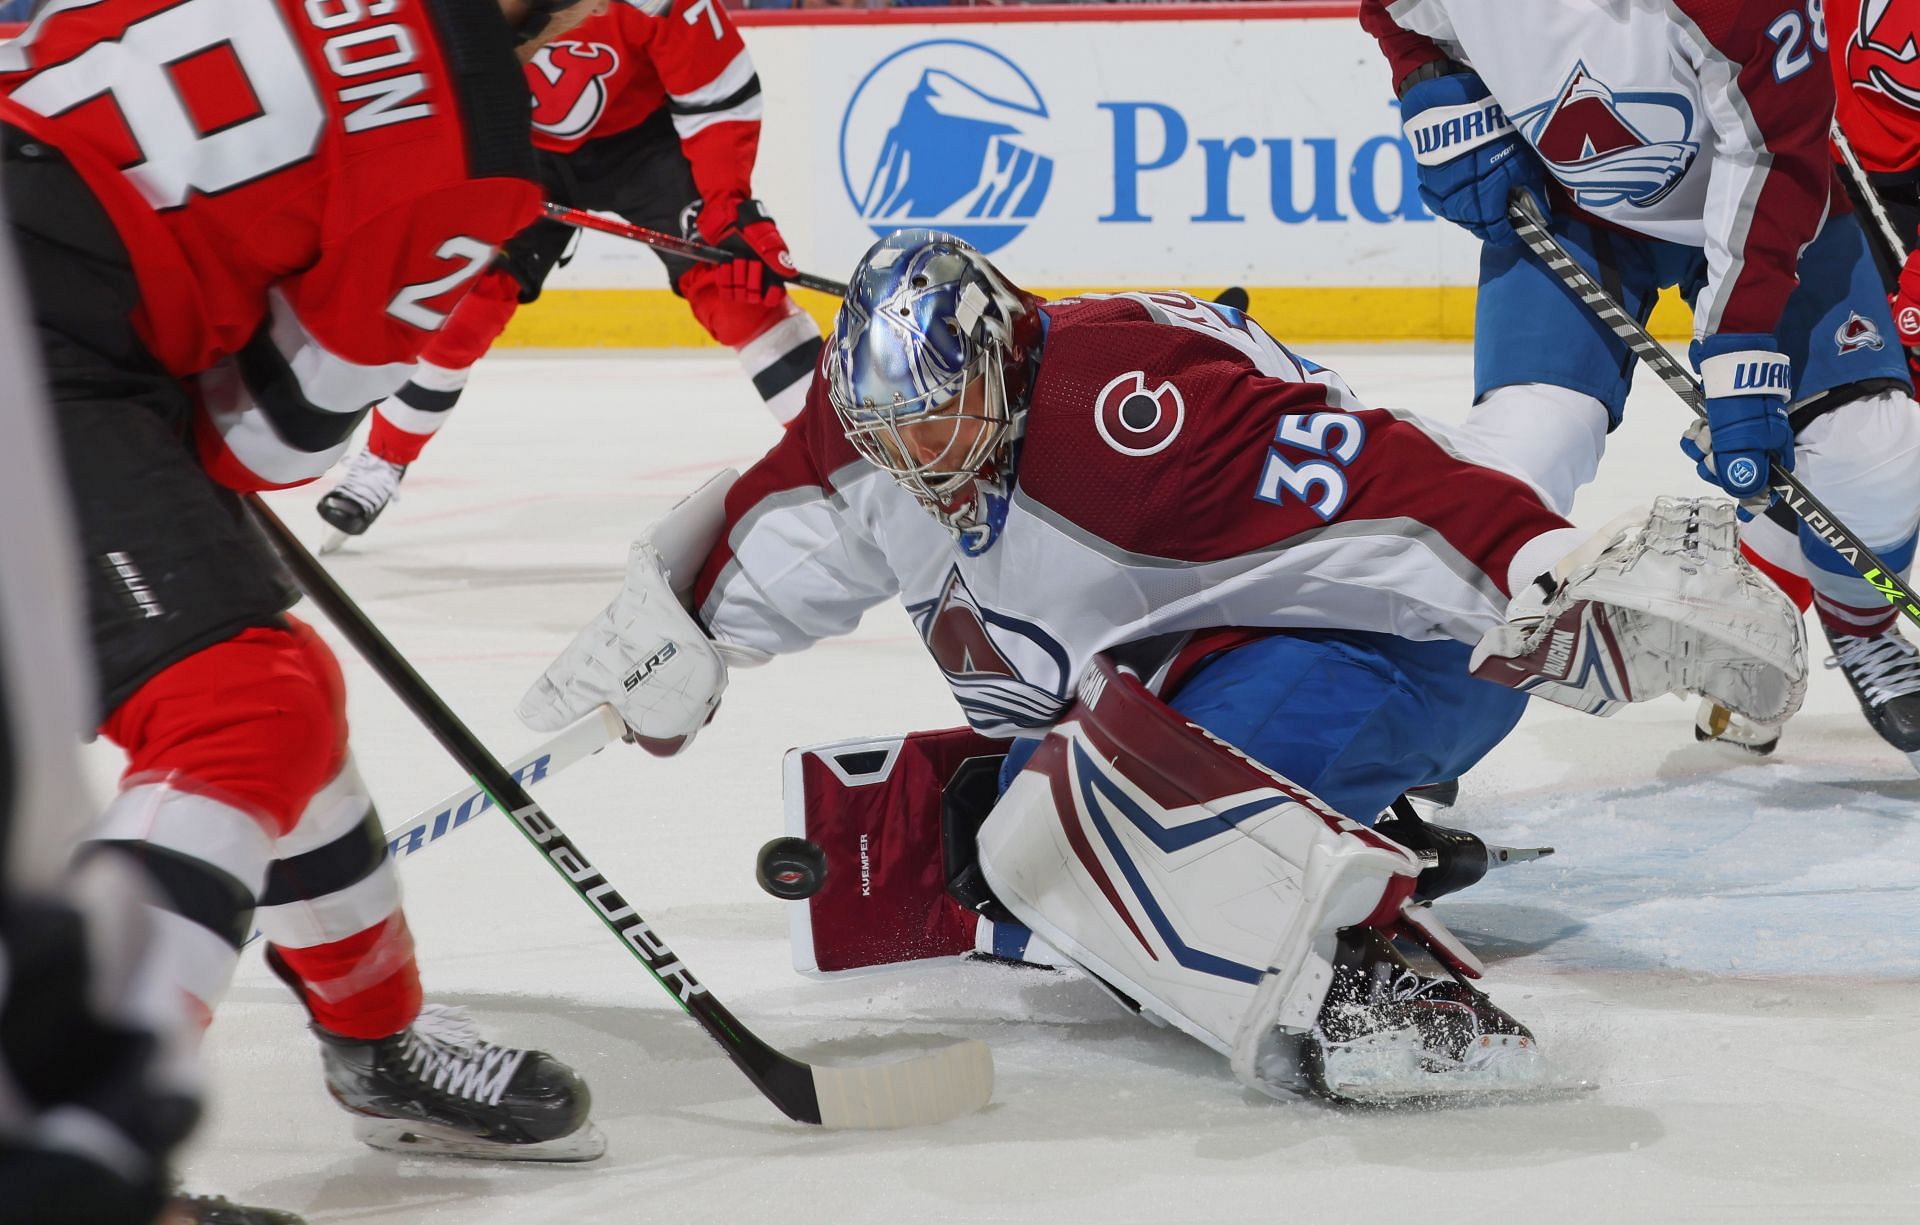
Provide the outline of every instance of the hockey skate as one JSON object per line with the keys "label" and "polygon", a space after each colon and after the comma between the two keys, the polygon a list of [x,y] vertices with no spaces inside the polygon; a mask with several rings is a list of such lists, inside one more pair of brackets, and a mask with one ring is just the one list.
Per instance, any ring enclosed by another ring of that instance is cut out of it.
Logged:
{"label": "hockey skate", "polygon": [[296,1214],[281,1210],[237,1204],[221,1196],[178,1194],[168,1201],[157,1225],[306,1225],[305,1219]]}
{"label": "hockey skate", "polygon": [[1423,864],[1413,895],[1416,901],[1430,902],[1474,885],[1493,868],[1534,861],[1554,854],[1553,846],[1519,848],[1490,844],[1471,831],[1432,823],[1422,818],[1411,801],[1418,797],[1419,788],[1396,800],[1375,822],[1373,828],[1414,853]]}
{"label": "hockey skate", "polygon": [[365,449],[352,458],[342,479],[318,501],[317,512],[334,530],[320,548],[322,554],[334,552],[349,536],[361,536],[396,496],[398,486],[406,471],[406,466],[392,463]]}
{"label": "hockey skate", "polygon": [[1334,979],[1315,1025],[1301,1047],[1301,1070],[1310,1091],[1331,1101],[1351,1105],[1387,1105],[1499,1099],[1545,1088],[1550,1071],[1530,1032],[1465,981],[1420,975],[1375,929],[1355,927],[1340,931]]}
{"label": "hockey skate", "polygon": [[390,1151],[499,1160],[587,1161],[604,1153],[605,1139],[588,1120],[591,1098],[586,1084],[571,1070],[544,1052],[501,1047],[484,1041],[463,1010],[427,1005],[410,1028],[383,1040],[362,1040],[337,1036],[317,1027],[328,1089],[343,1107],[355,1114],[355,1136],[371,1146]]}
{"label": "hockey skate", "polygon": [[1777,746],[1785,724],[1761,722],[1733,712],[1711,699],[1702,699],[1696,713],[1694,732],[1696,741],[1726,744],[1756,756],[1769,756]]}
{"label": "hockey skate", "polygon": [[1869,724],[1886,742],[1908,756],[1910,762],[1920,770],[1920,652],[1901,635],[1897,623],[1880,634],[1869,637],[1841,636],[1825,631],[1834,654],[1827,664],[1842,672],[1859,701]]}

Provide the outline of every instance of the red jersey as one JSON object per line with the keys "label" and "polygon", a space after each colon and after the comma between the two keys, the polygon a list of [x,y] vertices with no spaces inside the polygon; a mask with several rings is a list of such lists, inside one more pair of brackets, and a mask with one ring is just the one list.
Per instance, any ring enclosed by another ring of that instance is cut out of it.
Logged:
{"label": "red jersey", "polygon": [[417,355],[500,243],[536,218],[539,202],[520,66],[495,0],[49,0],[21,37],[0,51],[0,119],[61,150],[100,199],[130,255],[143,297],[133,321],[152,353],[174,375],[195,381],[201,404],[195,431],[209,474],[232,489],[273,488],[302,483],[330,467],[367,408],[405,382]]}
{"label": "red jersey", "polygon": [[761,85],[743,42],[719,0],[674,0],[670,10],[656,18],[624,4],[614,4],[606,14],[585,20],[563,38],[538,51],[526,68],[533,99],[534,144],[544,149],[567,154],[589,142],[631,130],[664,108],[669,112],[703,201],[748,197],[762,114]]}
{"label": "red jersey", "polygon": [[1883,173],[1906,171],[1920,164],[1920,60],[1914,53],[1920,35],[1920,0],[1831,0],[1826,10],[1829,55],[1836,88],[1837,119],[1864,168]]}

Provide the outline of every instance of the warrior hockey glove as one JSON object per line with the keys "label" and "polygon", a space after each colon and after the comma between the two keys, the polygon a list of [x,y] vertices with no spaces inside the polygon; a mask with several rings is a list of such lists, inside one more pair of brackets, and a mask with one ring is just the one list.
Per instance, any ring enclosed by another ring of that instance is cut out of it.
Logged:
{"label": "warrior hockey glove", "polygon": [[777,304],[785,297],[784,282],[798,274],[785,241],[759,201],[753,199],[721,198],[704,208],[697,221],[697,228],[706,241],[736,257],[718,267],[720,291],[731,301],[756,306]]}
{"label": "warrior hockey glove", "polygon": [[1710,438],[1704,446],[1694,430],[1681,440],[1682,451],[1697,463],[1700,476],[1738,498],[1751,498],[1767,489],[1770,460],[1791,471],[1794,463],[1793,438],[1785,407],[1792,390],[1790,361],[1778,351],[1774,338],[1767,334],[1721,334],[1694,341],[1689,354],[1703,381]]}
{"label": "warrior hockey glove", "polygon": [[1889,304],[1899,341],[1909,354],[1909,364],[1920,379],[1920,361],[1913,356],[1920,351],[1920,249],[1908,256],[1899,277],[1897,291],[1889,297]]}
{"label": "warrior hockey glove", "polygon": [[1415,153],[1420,198],[1435,213],[1466,228],[1483,240],[1500,245],[1519,241],[1507,218],[1508,200],[1516,187],[1530,190],[1545,213],[1545,167],[1513,127],[1477,73],[1463,71],[1418,82],[1407,89],[1401,100],[1405,134]]}

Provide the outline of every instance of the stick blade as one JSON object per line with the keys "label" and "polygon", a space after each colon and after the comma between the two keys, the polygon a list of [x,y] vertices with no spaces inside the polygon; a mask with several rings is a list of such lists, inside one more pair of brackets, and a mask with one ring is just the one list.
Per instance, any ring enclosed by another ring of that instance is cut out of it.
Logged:
{"label": "stick blade", "polygon": [[889,1064],[860,1067],[811,1067],[822,1127],[837,1129],[889,1129],[937,1124],[983,1108],[993,1096],[994,1068],[991,1050],[984,1042],[969,1039],[917,1057]]}

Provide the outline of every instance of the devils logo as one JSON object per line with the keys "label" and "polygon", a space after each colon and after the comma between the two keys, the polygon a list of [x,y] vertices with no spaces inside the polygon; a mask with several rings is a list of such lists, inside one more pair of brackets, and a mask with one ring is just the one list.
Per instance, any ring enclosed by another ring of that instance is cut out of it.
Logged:
{"label": "devils logo", "polygon": [[1875,90],[1909,107],[1920,110],[1920,9],[1920,5],[1892,0],[1850,0],[1860,4],[1858,28],[1846,48],[1845,61],[1847,76],[1856,86]]}
{"label": "devils logo", "polygon": [[588,133],[604,111],[608,100],[607,79],[619,66],[618,52],[606,44],[558,41],[540,49],[528,64],[531,70],[527,75],[532,95],[532,127],[561,139],[574,139]]}

